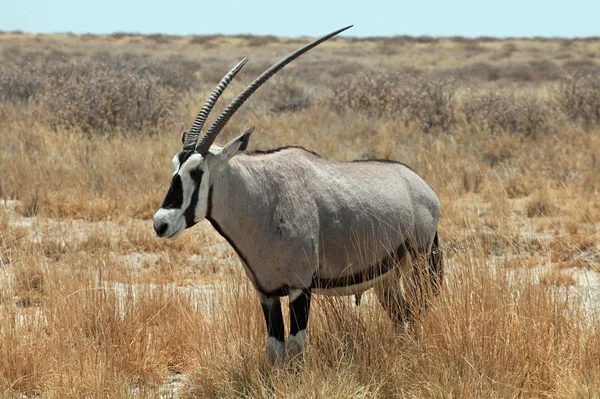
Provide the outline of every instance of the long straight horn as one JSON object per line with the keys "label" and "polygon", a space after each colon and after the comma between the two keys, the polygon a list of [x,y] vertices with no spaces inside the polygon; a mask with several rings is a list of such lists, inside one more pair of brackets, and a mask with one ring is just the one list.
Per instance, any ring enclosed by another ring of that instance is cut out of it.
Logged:
{"label": "long straight horn", "polygon": [[249,59],[245,58],[226,74],[215,88],[198,114],[186,138],[183,148],[186,149],[194,149],[197,143],[200,132],[212,109],[218,99],[231,81],[246,63]]}
{"label": "long straight horn", "polygon": [[211,126],[196,148],[196,151],[201,154],[206,154],[219,133],[233,115],[254,92],[271,77],[289,63],[301,55],[325,41],[352,27],[353,25],[341,29],[324,36],[317,40],[297,50],[278,62],[263,73],[257,78],[235,99],[229,105]]}

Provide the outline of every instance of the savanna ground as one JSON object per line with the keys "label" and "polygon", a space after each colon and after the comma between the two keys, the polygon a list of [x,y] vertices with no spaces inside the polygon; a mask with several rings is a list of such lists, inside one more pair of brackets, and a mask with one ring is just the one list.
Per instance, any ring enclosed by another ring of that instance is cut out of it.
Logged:
{"label": "savanna ground", "polygon": [[600,318],[596,275],[600,270],[600,39],[384,38],[331,40],[294,62],[258,91],[231,121],[219,141],[224,142],[250,126],[257,126],[250,148],[265,149],[283,145],[300,145],[333,159],[380,158],[402,160],[434,186],[442,201],[441,235],[444,241],[446,277],[442,291],[411,332],[397,332],[379,305],[369,295],[358,308],[350,299],[317,297],[313,304],[305,359],[272,367],[266,365],[264,323],[259,303],[233,251],[206,222],[186,231],[176,243],[155,239],[150,219],[161,202],[170,181],[170,160],[180,147],[180,138],[221,76],[245,55],[251,60],[217,105],[216,112],[271,63],[310,40],[246,36],[37,35],[0,33],[0,263],[0,396],[20,398],[229,397],[574,398],[600,398]]}

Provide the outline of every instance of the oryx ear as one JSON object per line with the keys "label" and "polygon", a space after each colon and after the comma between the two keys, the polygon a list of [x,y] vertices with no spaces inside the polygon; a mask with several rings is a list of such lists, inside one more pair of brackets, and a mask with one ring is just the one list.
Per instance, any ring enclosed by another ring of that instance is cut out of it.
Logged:
{"label": "oryx ear", "polygon": [[182,139],[182,144],[184,144],[185,145],[188,133],[184,131],[182,135],[181,141]]}
{"label": "oryx ear", "polygon": [[244,151],[247,149],[249,141],[251,135],[254,130],[254,127],[252,127],[245,132],[245,133],[238,137],[232,140],[222,148],[220,156],[225,159],[228,160],[236,154]]}

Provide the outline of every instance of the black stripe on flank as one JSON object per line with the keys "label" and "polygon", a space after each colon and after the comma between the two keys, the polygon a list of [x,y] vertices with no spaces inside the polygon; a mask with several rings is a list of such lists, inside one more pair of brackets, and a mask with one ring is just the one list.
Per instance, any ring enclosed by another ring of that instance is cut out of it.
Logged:
{"label": "black stripe on flank", "polygon": [[178,174],[173,176],[172,181],[161,208],[170,209],[178,209],[182,207],[183,201],[183,188],[181,178]]}
{"label": "black stripe on flank", "polygon": [[385,258],[377,264],[366,270],[350,275],[331,279],[314,277],[313,280],[313,287],[319,289],[332,289],[357,285],[369,281],[386,273],[394,268],[406,255],[406,249],[405,245],[401,245],[397,249],[395,253]]}

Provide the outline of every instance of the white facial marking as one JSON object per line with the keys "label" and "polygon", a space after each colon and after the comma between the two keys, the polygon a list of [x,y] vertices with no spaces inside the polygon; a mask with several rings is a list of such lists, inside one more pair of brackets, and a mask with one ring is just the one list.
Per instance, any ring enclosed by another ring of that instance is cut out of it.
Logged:
{"label": "white facial marking", "polygon": [[198,154],[194,154],[181,166],[179,174],[182,180],[182,184],[184,191],[184,209],[190,206],[191,196],[195,188],[195,183],[190,174],[192,172],[201,168],[203,169],[203,175],[200,188],[199,187],[198,199],[194,209],[194,221],[198,222],[206,217],[209,187],[208,182],[208,171],[204,166],[204,158]]}
{"label": "white facial marking", "polygon": [[269,337],[267,344],[267,352],[268,358],[270,363],[273,364],[283,358],[284,350],[284,343],[278,340],[274,337]]}
{"label": "white facial marking", "polygon": [[176,154],[172,160],[172,165],[173,175],[175,175],[179,169],[180,166],[178,154],[177,156]]}

